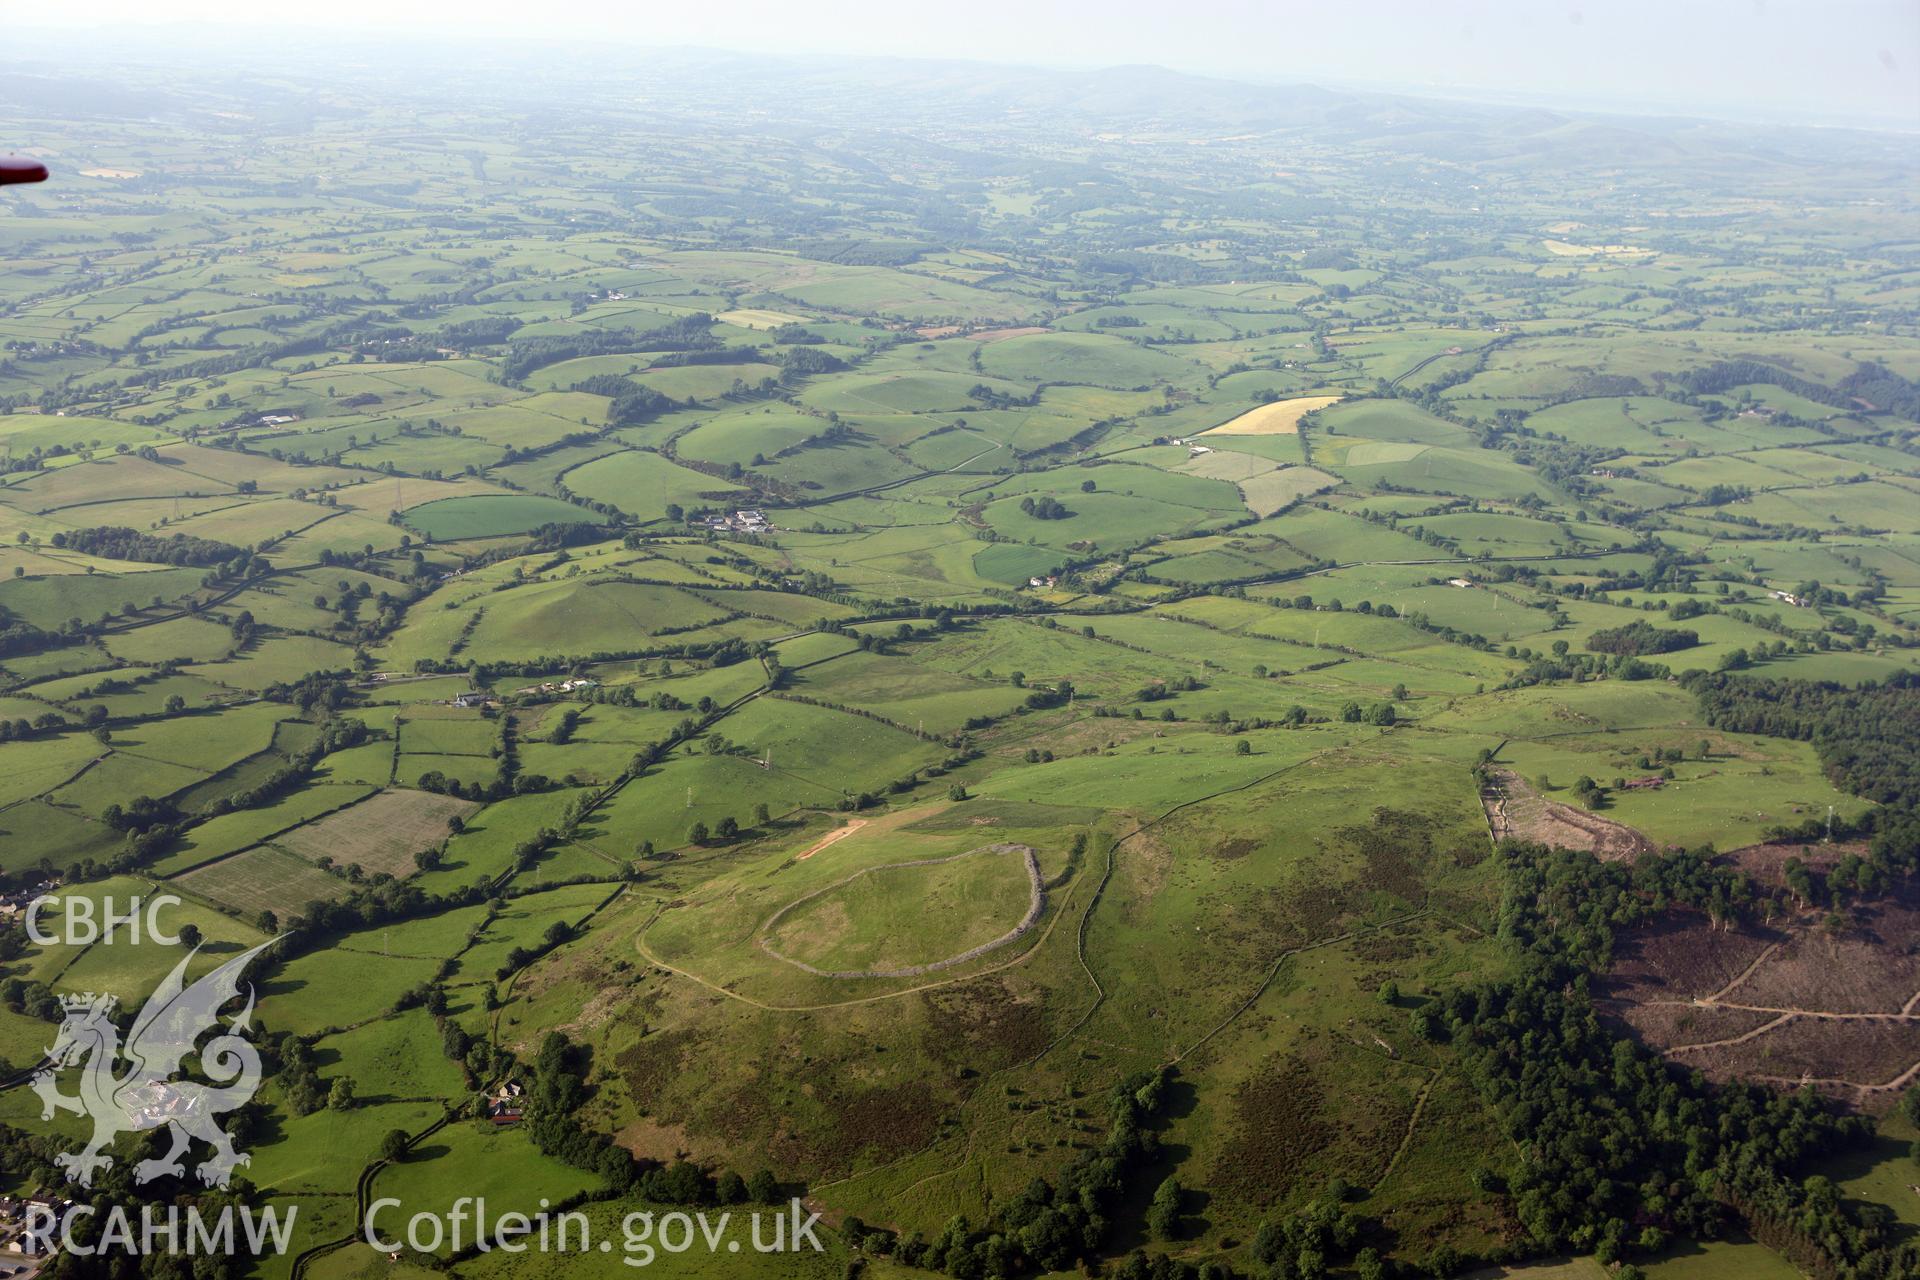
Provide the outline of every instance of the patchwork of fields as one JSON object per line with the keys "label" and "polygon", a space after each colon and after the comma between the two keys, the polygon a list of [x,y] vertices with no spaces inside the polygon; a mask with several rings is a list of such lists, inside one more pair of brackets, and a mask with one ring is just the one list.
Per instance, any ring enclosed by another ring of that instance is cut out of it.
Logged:
{"label": "patchwork of fields", "polygon": [[[1376,179],[1373,153],[1335,130],[1280,176],[1252,133],[1188,122],[1117,139],[955,106],[1027,164],[987,165],[922,115],[883,135],[828,112],[817,147],[729,108],[698,145],[628,90],[593,99],[616,126],[493,103],[470,128],[407,98],[353,108],[295,77],[313,124],[5,121],[62,156],[61,181],[0,208],[0,876],[86,896],[173,893],[204,942],[194,970],[274,936],[252,1016],[271,1068],[250,1119],[250,1196],[300,1211],[295,1254],[258,1263],[262,1277],[544,1276],[550,1264],[447,1250],[390,1263],[352,1237],[355,1192],[437,1203],[484,1191],[498,1211],[719,1199],[759,1169],[830,1217],[952,1245],[951,1275],[1014,1274],[1135,1251],[1269,1275],[1273,1233],[1343,1196],[1376,1252],[1439,1275],[1459,1260],[1581,1253],[1504,1274],[1601,1276],[1596,1246],[1672,1278],[1795,1273],[1760,1243],[1666,1233],[1543,1240],[1524,1205],[1536,1151],[1438,1020],[1450,992],[1518,974],[1497,839],[1541,840],[1619,864],[1681,849],[1752,867],[1784,840],[1827,873],[1893,812],[1804,724],[1724,725],[1698,696],[1708,675],[1746,687],[1920,679],[1920,364],[1911,240],[1882,183],[1805,155],[1760,175],[1701,162],[1615,179],[1589,163],[1463,162]],[[1807,1082],[1862,1113],[1888,1113],[1917,1067],[1911,888],[1852,904],[1790,897],[1778,917],[1728,926],[1695,912],[1634,932],[1601,984],[1608,1025],[1718,1081]],[[154,990],[173,953],[23,941],[0,960],[0,1060],[22,1074],[47,1047],[54,992]],[[1056,1256],[1009,1214],[1112,1146],[1110,1095],[1119,1084],[1160,1099],[1118,1129],[1147,1131],[1091,1245]],[[1920,1231],[1885,1139],[1833,1176]],[[929,1254],[858,1253],[837,1233],[827,1256],[766,1274],[922,1275]],[[568,1100],[565,1132],[484,1117],[507,1080]],[[0,1142],[44,1132],[28,1089],[0,1089]],[[0,1165],[0,1193],[43,1190],[40,1154]],[[1148,1229],[1149,1203],[1171,1178],[1176,1224]],[[350,160],[355,186],[320,175],[325,155]],[[1460,174],[1503,186],[1497,214]],[[1005,1271],[972,1269],[1010,1237]]]}

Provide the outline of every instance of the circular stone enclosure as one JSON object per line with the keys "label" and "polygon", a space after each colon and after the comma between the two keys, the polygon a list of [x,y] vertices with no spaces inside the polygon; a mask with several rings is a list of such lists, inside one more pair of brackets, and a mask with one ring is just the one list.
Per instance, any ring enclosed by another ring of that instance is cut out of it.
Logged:
{"label": "circular stone enclosure", "polygon": [[914,977],[957,966],[1017,941],[1033,928],[1045,909],[1044,884],[1033,849],[1022,844],[995,843],[945,857],[891,863],[865,868],[792,901],[769,917],[759,932],[758,944],[768,955],[817,976],[842,979]]}

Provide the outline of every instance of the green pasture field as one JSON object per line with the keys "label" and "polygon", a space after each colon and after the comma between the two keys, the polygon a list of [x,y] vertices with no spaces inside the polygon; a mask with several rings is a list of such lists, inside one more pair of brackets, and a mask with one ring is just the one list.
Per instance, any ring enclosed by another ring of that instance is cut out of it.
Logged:
{"label": "green pasture field", "polygon": [[1334,561],[1341,564],[1378,561],[1413,561],[1445,558],[1449,555],[1407,536],[1336,511],[1307,505],[1255,526],[1258,531],[1280,539],[1309,558]]}
{"label": "green pasture field", "polygon": [[109,807],[139,796],[166,797],[182,791],[207,777],[210,771],[115,750],[106,753],[98,763],[47,794],[53,802],[97,818]]}
{"label": "green pasture field", "polygon": [[105,749],[90,736],[78,732],[60,734],[34,742],[0,743],[0,802],[9,805],[48,793],[71,779],[90,763],[106,754]]}
{"label": "green pasture field", "polygon": [[1026,584],[1032,577],[1048,575],[1062,564],[1063,558],[1060,553],[1046,548],[1013,543],[995,543],[975,553],[970,560],[973,571],[982,580],[1016,587]]}
{"label": "green pasture field", "polygon": [[[125,1003],[137,1007],[180,961],[189,957],[184,947],[155,946],[146,935],[138,946],[122,935],[110,942],[103,938],[75,957],[59,971],[61,985],[73,984],[73,989],[113,992]],[[266,935],[216,910],[189,900],[176,904],[163,904],[157,911],[162,928],[174,934],[189,924],[201,930],[204,941],[189,963],[188,977],[199,976],[237,953],[266,941]],[[103,882],[102,887],[113,889],[116,909],[123,909],[136,893],[147,900],[155,896],[156,886],[123,880]]]}
{"label": "green pasture field", "polygon": [[314,671],[346,671],[352,667],[353,650],[345,644],[317,637],[299,636],[281,636],[258,640],[228,661],[193,665],[188,672],[240,692],[255,692],[275,683],[291,683]]}
{"label": "green pasture field", "polygon": [[1351,399],[1320,412],[1315,421],[1317,429],[1331,435],[1354,436],[1372,440],[1413,442],[1423,444],[1460,446],[1471,439],[1463,429],[1405,402],[1362,399]]}
{"label": "green pasture field", "polygon": [[1176,583],[1206,586],[1221,583],[1243,583],[1278,577],[1293,577],[1312,562],[1293,547],[1276,538],[1256,536],[1204,535],[1162,542],[1155,550],[1167,553],[1165,558],[1149,562],[1148,571],[1156,578]]}
{"label": "green pasture field", "polygon": [[335,1071],[351,1076],[358,1095],[369,1102],[422,1100],[457,1097],[466,1091],[459,1065],[447,1059],[441,1046],[441,1035],[431,1016],[417,1008],[322,1038],[316,1045],[316,1055],[323,1064],[332,1058]]}
{"label": "green pasture field", "polygon": [[543,524],[591,523],[593,514],[561,500],[528,495],[452,497],[409,509],[408,520],[411,527],[432,538],[439,540],[497,536],[523,532]]}
{"label": "green pasture field", "polygon": [[[165,712],[168,702],[177,695],[192,710],[204,712],[235,700],[233,691],[192,675],[162,675],[154,671],[130,668],[127,675],[139,677],[139,682],[123,690],[110,692],[77,692],[60,703],[61,709],[76,715],[91,712],[94,707],[103,707],[109,717],[119,719],[157,716]],[[67,687],[78,690],[90,689],[93,681],[81,681]]]}
{"label": "green pasture field", "polygon": [[1006,685],[952,675],[918,664],[910,658],[857,654],[820,664],[795,675],[787,684],[796,694],[844,706],[857,707],[900,724],[938,734],[953,733],[974,717],[1004,715],[1023,703],[1026,693]]}
{"label": "green pasture field", "polygon": [[[543,1203],[561,1202],[595,1187],[593,1176],[540,1153],[522,1131],[470,1118],[453,1122],[423,1141],[403,1161],[385,1166],[373,1181],[373,1195],[398,1200],[407,1212],[395,1215],[392,1228],[383,1218],[378,1225],[404,1235],[407,1216],[414,1212],[447,1213],[461,1196],[485,1197],[489,1214],[538,1213]],[[363,1243],[348,1246],[349,1256],[375,1257]],[[378,1258],[380,1265],[389,1266],[383,1256]],[[429,1046],[437,1055],[438,1043]]]}
{"label": "green pasture field", "polygon": [[458,718],[416,717],[408,714],[400,721],[399,748],[402,753],[442,753],[492,756],[498,736],[497,725],[470,712],[458,714]]}
{"label": "green pasture field", "polygon": [[130,455],[35,473],[28,480],[15,482],[6,489],[9,504],[37,514],[49,514],[86,504],[88,516],[111,515],[113,506],[120,501],[151,498],[184,498],[236,495],[236,487],[225,481]]}
{"label": "green pasture field", "polygon": [[171,717],[149,721],[113,734],[112,745],[116,754],[125,754],[213,772],[249,755],[266,750],[274,741],[276,729],[287,715],[287,709],[267,702],[226,708],[215,714]]}
{"label": "green pasture field", "polygon": [[0,419],[0,456],[25,456],[57,446],[73,449],[109,449],[121,443],[134,445],[167,439],[163,431],[105,417],[65,416],[17,414]]}
{"label": "green pasture field", "polygon": [[395,782],[405,788],[432,784],[428,775],[437,773],[466,785],[484,786],[494,781],[500,771],[497,761],[491,757],[470,754],[410,753],[403,752],[395,758],[394,775]]}
{"label": "green pasture field", "polygon": [[664,519],[669,503],[686,507],[699,506],[715,501],[709,494],[719,495],[722,503],[726,495],[743,492],[733,483],[682,467],[656,453],[637,450],[624,450],[603,457],[565,473],[564,480],[570,491],[594,501],[611,503],[638,520]]}
{"label": "green pasture field", "polygon": [[825,621],[845,621],[858,616],[853,609],[832,601],[822,601],[798,593],[778,592],[748,588],[737,590],[694,590],[693,594],[719,607],[758,617],[766,618],[798,628],[809,628]]}
{"label": "green pasture field", "polygon": [[1060,519],[1038,519],[1023,512],[1016,497],[1003,497],[989,505],[983,516],[998,535],[1019,542],[1036,543],[1064,551],[1083,541],[1103,550],[1114,550],[1142,542],[1157,534],[1178,534],[1229,518],[1218,508],[1177,504],[1147,497],[1097,492],[1072,495],[1064,504],[1074,515]]}
{"label": "green pasture field", "polygon": [[231,655],[237,644],[229,629],[203,618],[183,617],[144,626],[107,637],[103,644],[114,657],[130,663],[150,663],[168,660],[219,661]]}
{"label": "green pasture field", "polygon": [[546,932],[558,921],[577,927],[619,890],[606,884],[573,884],[542,890],[537,883],[520,886],[526,891],[511,899],[457,955],[452,980],[455,985],[482,984],[495,981],[498,970],[508,962],[510,952],[516,947],[532,949],[543,945]]}
{"label": "green pasture field", "polygon": [[1194,366],[1170,354],[1131,343],[1119,338],[1090,333],[1051,333],[1018,336],[986,344],[980,354],[981,369],[992,375],[1016,381],[1062,383],[1131,389],[1156,383],[1193,381],[1199,372]]}
{"label": "green pasture field", "polygon": [[650,638],[660,631],[676,631],[724,620],[730,615],[697,597],[671,587],[621,581],[608,575],[537,583],[476,598],[476,602],[457,611],[435,610],[395,633],[382,660],[404,670],[418,657],[445,659],[465,631],[471,652],[498,658],[531,658],[565,651],[584,656],[653,648]]}
{"label": "green pasture field", "polygon": [[314,777],[317,783],[340,785],[381,785],[388,781],[392,764],[397,754],[397,742],[393,736],[391,726],[380,713],[392,708],[364,708],[363,724],[388,736],[374,738],[359,745],[327,754],[314,769]]}
{"label": "green pasture field", "polygon": [[105,860],[124,842],[124,835],[89,815],[42,798],[14,801],[0,810],[0,869],[13,876],[32,875],[35,868],[45,866],[61,872],[88,859]]}
{"label": "green pasture field", "polygon": [[678,754],[644,776],[628,782],[581,833],[577,841],[591,851],[614,859],[637,856],[643,842],[651,841],[657,850],[688,850],[692,824],[702,822],[712,831],[722,819],[731,817],[744,826],[750,823],[754,805],[764,803],[776,816],[805,808],[833,809],[843,796],[833,777],[824,782],[780,768],[765,768],[745,757]]}
{"label": "green pasture field", "polygon": [[450,839],[438,867],[420,874],[415,881],[425,891],[443,894],[481,880],[491,880],[512,869],[514,849],[546,827],[557,825],[562,811],[575,794],[561,790],[514,797],[492,803],[466,819],[464,832]]}
{"label": "green pasture field", "polygon": [[198,591],[205,571],[196,569],[160,569],[133,574],[129,580],[108,575],[62,575],[16,578],[0,583],[0,609],[42,628],[56,628],[72,617],[92,622],[104,613],[119,613],[126,603],[144,606],[156,595],[171,603]]}
{"label": "green pasture field", "polygon": [[[377,930],[371,935],[352,935],[359,939],[356,950],[339,945],[324,945],[282,965],[272,980],[262,986],[259,1013],[263,1026],[307,1034],[327,1028],[347,1028],[388,1012],[399,994],[429,979],[435,962],[399,954],[381,955]],[[310,875],[325,876],[287,854],[287,860]]]}
{"label": "green pasture field", "polygon": [[[103,934],[92,942],[64,941],[48,945],[35,944],[26,951],[19,972],[41,981],[65,983],[70,973],[83,985],[72,989],[111,992],[136,1008],[188,954],[184,948],[155,944],[145,931],[149,912],[141,910],[141,934],[137,942],[124,926],[117,929],[111,939]],[[190,900],[153,904],[152,913],[163,930],[174,934],[187,924],[200,928],[206,941],[189,963],[189,975],[199,976],[236,953],[266,940],[261,932]],[[92,899],[96,921],[104,923],[106,908],[124,913],[135,900],[145,903],[166,892],[141,877],[119,876],[65,889],[66,895]],[[44,913],[56,934],[65,915],[58,907]]]}
{"label": "green pasture field", "polygon": [[1329,460],[1325,466],[1353,485],[1372,486],[1387,484],[1403,489],[1476,498],[1515,500],[1530,496],[1544,500],[1548,492],[1528,471],[1500,455],[1481,450],[1435,446],[1406,446],[1420,451],[1409,455],[1393,451],[1398,446],[1361,444],[1347,454],[1344,463]]}

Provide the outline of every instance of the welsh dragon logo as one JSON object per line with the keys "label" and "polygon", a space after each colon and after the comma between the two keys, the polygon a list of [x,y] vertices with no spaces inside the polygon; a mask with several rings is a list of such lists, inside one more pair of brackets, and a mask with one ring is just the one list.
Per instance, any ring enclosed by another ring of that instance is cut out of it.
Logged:
{"label": "welsh dragon logo", "polygon": [[[261,1066],[256,1049],[238,1033],[247,1027],[255,1001],[252,986],[247,983],[245,1007],[222,1028],[219,1009],[239,995],[245,968],[271,941],[233,958],[188,986],[184,975],[198,947],[181,960],[135,1015],[124,1044],[113,1020],[116,997],[91,993],[61,998],[66,1012],[54,1044],[46,1051],[51,1064],[32,1076],[32,1087],[43,1103],[43,1121],[63,1110],[90,1117],[95,1128],[86,1148],[54,1157],[72,1182],[88,1187],[96,1171],[110,1166],[114,1157],[103,1152],[119,1134],[172,1126],[172,1147],[164,1156],[139,1162],[133,1171],[136,1184],[186,1171],[181,1159],[195,1139],[211,1146],[215,1153],[195,1170],[204,1185],[226,1187],[235,1168],[250,1163],[250,1157],[237,1151],[216,1117],[246,1104],[260,1086]],[[174,1079],[204,1033],[217,1028],[222,1032],[197,1050],[200,1071],[217,1084]],[[78,1096],[60,1094],[55,1079],[63,1069],[81,1067]],[[130,1065],[115,1075],[116,1061],[123,1056]]]}

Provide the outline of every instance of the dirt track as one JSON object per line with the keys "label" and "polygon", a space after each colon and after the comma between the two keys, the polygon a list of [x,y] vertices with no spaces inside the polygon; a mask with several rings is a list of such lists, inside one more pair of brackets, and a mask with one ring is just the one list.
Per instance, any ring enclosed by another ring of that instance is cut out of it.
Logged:
{"label": "dirt track", "polygon": [[847,824],[827,833],[806,850],[796,856],[796,861],[807,859],[840,840],[854,833],[867,825],[867,819],[852,819]]}

